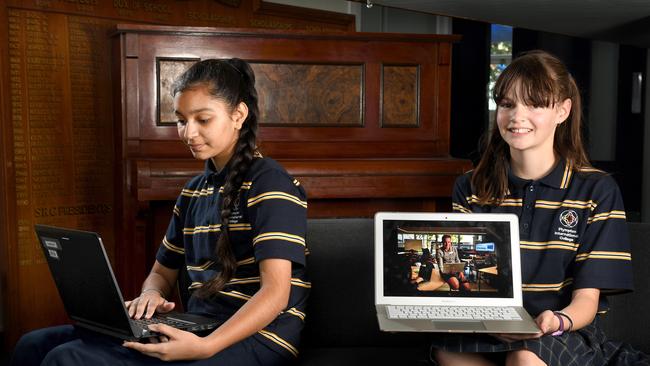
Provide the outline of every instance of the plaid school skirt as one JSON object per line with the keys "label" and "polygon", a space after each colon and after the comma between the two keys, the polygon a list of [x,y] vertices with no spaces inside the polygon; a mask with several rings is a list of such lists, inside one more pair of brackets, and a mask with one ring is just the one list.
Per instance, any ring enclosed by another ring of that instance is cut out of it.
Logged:
{"label": "plaid school skirt", "polygon": [[506,352],[525,349],[534,353],[549,366],[568,366],[631,365],[650,365],[650,356],[633,348],[629,344],[607,340],[596,319],[593,323],[581,329],[558,336],[544,336],[540,338],[505,343],[487,334],[448,334],[435,336],[432,340],[430,356],[432,363],[437,364],[433,353],[437,350],[460,353],[483,353],[488,360],[494,361],[498,364],[504,364]]}

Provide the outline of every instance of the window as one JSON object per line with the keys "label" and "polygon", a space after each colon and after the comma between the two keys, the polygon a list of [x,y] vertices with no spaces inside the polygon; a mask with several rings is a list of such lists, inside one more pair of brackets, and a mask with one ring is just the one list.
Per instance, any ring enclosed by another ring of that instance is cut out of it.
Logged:
{"label": "window", "polygon": [[496,104],[492,98],[492,94],[497,78],[510,62],[512,58],[512,27],[503,25],[492,24],[491,29],[490,65],[489,78],[487,92],[490,127],[494,121],[496,108]]}

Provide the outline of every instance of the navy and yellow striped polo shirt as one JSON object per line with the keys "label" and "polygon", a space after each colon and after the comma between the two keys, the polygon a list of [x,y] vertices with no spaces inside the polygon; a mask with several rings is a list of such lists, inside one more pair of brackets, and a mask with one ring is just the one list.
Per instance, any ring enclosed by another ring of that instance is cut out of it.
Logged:
{"label": "navy and yellow striped polo shirt", "polygon": [[573,289],[596,288],[601,289],[599,312],[607,311],[606,295],[633,290],[630,246],[623,201],[618,187],[612,177],[594,168],[577,169],[562,161],[546,176],[538,180],[524,180],[509,172],[509,193],[498,206],[478,204],[478,199],[471,187],[471,172],[464,174],[456,180],[452,199],[454,211],[482,213],[492,212],[515,213],[519,218],[523,295],[524,307],[534,316],[547,309],[560,310],[570,303]]}
{"label": "navy and yellow striped polo shirt", "polygon": [[[188,312],[206,314],[225,320],[233,314],[260,289],[259,261],[269,258],[281,258],[292,262],[291,290],[288,307],[271,323],[253,336],[261,342],[287,357],[296,357],[298,352],[299,335],[304,323],[306,302],[311,285],[306,276],[306,248],[305,241],[307,204],[305,190],[277,162],[267,158],[259,158],[254,161],[242,184],[239,197],[231,214],[229,226],[230,240],[238,265],[234,276],[217,296],[205,300],[192,295],[188,303]],[[220,264],[215,256],[215,247],[222,228],[220,224],[220,208],[226,171],[217,173],[212,162],[208,159],[204,173],[191,179],[184,187],[175,204],[171,221],[156,258],[164,266],[175,269],[186,266],[191,282],[190,290],[198,288],[211,279],[220,271]]]}

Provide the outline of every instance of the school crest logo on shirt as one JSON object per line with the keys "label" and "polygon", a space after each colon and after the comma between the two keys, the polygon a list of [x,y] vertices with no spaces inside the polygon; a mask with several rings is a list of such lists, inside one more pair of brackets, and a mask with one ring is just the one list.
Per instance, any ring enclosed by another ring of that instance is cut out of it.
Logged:
{"label": "school crest logo on shirt", "polygon": [[578,214],[573,210],[564,210],[560,215],[559,219],[561,224],[567,228],[571,228],[575,227],[578,223]]}

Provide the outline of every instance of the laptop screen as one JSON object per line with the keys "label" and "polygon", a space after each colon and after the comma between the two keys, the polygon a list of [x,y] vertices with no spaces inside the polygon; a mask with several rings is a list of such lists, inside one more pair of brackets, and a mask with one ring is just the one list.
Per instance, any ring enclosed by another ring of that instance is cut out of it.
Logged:
{"label": "laptop screen", "polygon": [[[505,219],[498,215],[464,214],[434,214],[382,213],[378,218],[376,231],[381,230],[381,243],[375,243],[382,246],[380,254],[376,247],[376,255],[381,257],[382,273],[377,268],[377,274],[381,275],[383,282],[377,284],[378,295],[385,297],[414,298],[446,298],[513,299],[519,287],[515,287],[513,277],[513,245],[518,244],[518,231],[514,242],[512,235],[513,218]],[[515,269],[519,270],[519,260]],[[519,254],[515,247],[517,258]]]}
{"label": "laptop screen", "polygon": [[34,225],[40,241],[45,257],[65,308],[70,318],[84,325],[105,329],[109,329],[125,336],[132,336],[130,321],[123,304],[123,299],[111,268],[100,238],[96,233],[39,225]]}

